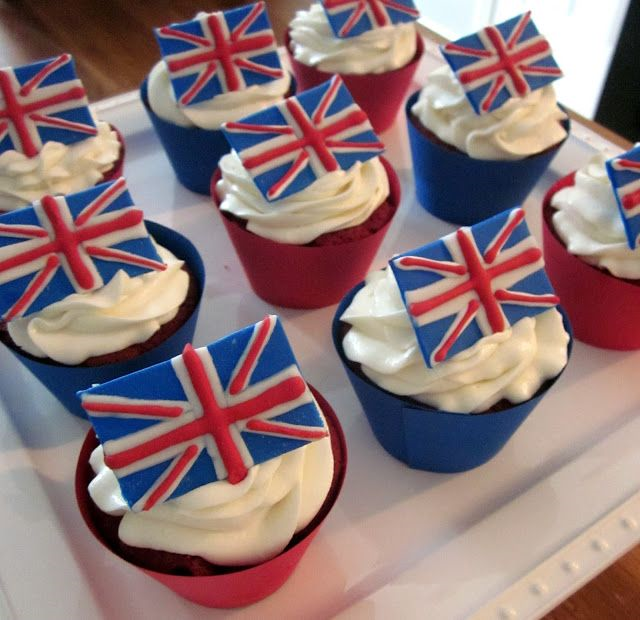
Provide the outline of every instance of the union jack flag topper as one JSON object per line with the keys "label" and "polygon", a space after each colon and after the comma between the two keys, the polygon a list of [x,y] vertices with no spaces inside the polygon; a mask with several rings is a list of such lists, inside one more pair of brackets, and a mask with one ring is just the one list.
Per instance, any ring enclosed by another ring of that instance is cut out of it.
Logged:
{"label": "union jack flag topper", "polygon": [[64,54],[58,57],[18,67],[0,68],[0,153],[10,150],[18,151],[29,157],[37,155],[46,142],[54,141],[66,144],[72,144],[96,135],[97,131],[82,83],[77,77],[73,60],[70,54]]}
{"label": "union jack flag topper", "polygon": [[561,72],[553,57],[549,43],[539,32],[531,18],[530,11],[495,26],[489,26],[478,32],[442,46],[441,50],[463,88],[470,103],[477,114],[487,113],[501,106],[512,97],[522,97],[562,76]]}
{"label": "union jack flag topper", "polygon": [[401,23],[411,22],[418,19],[419,13],[412,0],[320,0],[335,35],[340,38],[354,37],[371,30]]}
{"label": "union jack flag topper", "polygon": [[543,312],[559,302],[545,273],[542,253],[528,230],[522,209],[518,208],[498,215],[470,227],[465,227],[432,243],[392,259],[390,263],[414,329],[427,366],[431,367],[470,347],[483,337],[506,329],[522,318]]}
{"label": "union jack flag topper", "polygon": [[636,146],[629,151],[621,155],[608,160],[605,165],[610,178],[614,193],[624,225],[629,247],[633,250],[640,246],[640,146]]}
{"label": "union jack flag topper", "polygon": [[324,174],[340,169],[347,170],[358,161],[363,162],[381,153],[385,148],[374,132],[366,114],[353,100],[339,75],[334,75],[331,80],[238,121],[225,123],[222,128],[230,144],[235,150],[266,200],[279,199],[303,190]]}
{"label": "union jack flag topper", "polygon": [[243,90],[253,85],[259,85],[283,77],[284,73],[278,56],[275,38],[263,2],[225,11],[203,14],[188,22],[172,24],[155,30],[155,34],[168,69],[176,101],[184,107],[210,100],[221,93]]}
{"label": "union jack flag topper", "polygon": [[194,349],[187,344],[181,356],[79,393],[84,407],[104,448],[105,462],[118,477],[123,496],[133,510],[146,510],[161,502],[178,497],[205,484],[225,479],[232,484],[242,482],[251,467],[329,435],[324,420],[307,385],[301,376],[278,316],[270,315],[258,323],[240,330],[204,348]]}
{"label": "union jack flag topper", "polygon": [[102,287],[121,269],[131,276],[166,268],[147,233],[141,210],[134,208],[123,177],[68,196],[46,196],[29,207],[0,215],[0,315],[7,321],[36,312],[74,293],[86,292]]}

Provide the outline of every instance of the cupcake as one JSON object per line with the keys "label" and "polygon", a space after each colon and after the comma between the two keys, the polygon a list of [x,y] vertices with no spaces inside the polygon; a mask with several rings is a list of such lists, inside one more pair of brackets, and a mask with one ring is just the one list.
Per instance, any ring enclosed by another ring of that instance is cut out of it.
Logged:
{"label": "cupcake", "polygon": [[[636,148],[607,162],[605,153],[598,153],[582,168],[555,183],[548,191],[543,202],[543,239],[545,258],[549,275],[569,315],[577,339],[592,345],[609,349],[628,350],[640,348],[640,326],[638,322],[637,308],[640,303],[640,251],[638,247],[637,186],[640,148]],[[607,173],[608,166],[615,181],[615,186]]]}
{"label": "cupcake", "polygon": [[78,462],[76,490],[81,511],[91,530],[110,550],[190,600],[212,607],[233,607],[249,604],[267,596],[284,583],[337,498],[346,469],[346,450],[340,424],[326,401],[304,382],[279,320],[273,315],[198,350],[187,344],[181,356],[79,393],[100,442],[99,447],[91,431]]}
{"label": "cupcake", "polygon": [[378,156],[384,147],[373,132],[365,114],[353,101],[338,75],[329,82],[235,123],[226,123],[223,129],[233,148],[230,154],[222,158],[212,186],[212,196],[253,289],[259,297],[275,305],[296,308],[317,308],[335,303],[366,274],[399,204],[400,189],[397,177],[390,165]]}
{"label": "cupcake", "polygon": [[154,30],[163,58],[152,69],[141,88],[142,101],[180,183],[194,192],[209,195],[211,177],[220,159],[230,149],[220,130],[222,122],[235,120],[274,104],[292,92],[292,80],[281,65],[264,1],[230,10],[198,14],[193,20],[170,25]]}
{"label": "cupcake", "polygon": [[558,378],[567,363],[570,350],[569,325],[556,305],[558,301],[545,274],[542,253],[529,233],[521,208],[457,231],[423,247],[394,257],[383,271],[374,272],[350,292],[337,308],[333,324],[334,344],[376,437],[387,452],[414,468],[440,472],[464,471],[486,462],[498,452]]}
{"label": "cupcake", "polygon": [[188,240],[168,228],[149,222],[145,225],[142,211],[134,208],[124,178],[65,196],[46,196],[29,207],[8,213],[0,217],[0,339],[25,366],[75,415],[85,416],[75,395],[77,390],[108,380],[177,354],[192,337],[204,283],[204,269],[198,253]]}
{"label": "cupcake", "polygon": [[122,173],[124,154],[124,144],[117,130],[106,123],[98,120],[90,109],[83,85],[77,76],[73,59],[67,54],[19,67],[0,68],[0,213],[24,207],[48,194],[68,194],[88,188],[98,183],[119,177]]}
{"label": "cupcake", "polygon": [[[557,104],[551,81],[561,76],[547,42],[538,32],[528,12],[520,16],[443,46],[441,50],[449,64],[434,71],[428,78],[424,88],[410,97],[405,108],[412,156],[417,198],[423,207],[438,218],[457,224],[473,224],[508,209],[521,205],[568,136],[570,120]],[[528,62],[526,66],[514,65],[515,60]]]}
{"label": "cupcake", "polygon": [[309,10],[297,12],[288,29],[285,42],[299,90],[307,90],[328,80],[334,74],[340,75],[357,103],[368,115],[375,131],[383,132],[392,125],[422,55],[425,46],[414,25],[420,14],[411,0],[401,0],[391,3],[375,2],[351,3],[338,0],[324,0],[310,5]]}

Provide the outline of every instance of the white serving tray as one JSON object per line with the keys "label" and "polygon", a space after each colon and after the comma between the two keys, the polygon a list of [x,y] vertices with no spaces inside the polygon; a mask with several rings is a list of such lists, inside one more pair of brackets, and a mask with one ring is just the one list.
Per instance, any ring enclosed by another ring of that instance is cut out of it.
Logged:
{"label": "white serving tray", "polygon": [[[2,348],[0,354],[0,618],[124,618],[155,619],[237,617],[288,618],[341,616],[347,618],[397,617],[410,618],[534,618],[543,614],[640,540],[640,383],[636,382],[640,353],[608,352],[577,343],[567,371],[500,454],[487,464],[466,474],[444,475],[411,470],[387,455],[374,438],[331,345],[330,328],[334,307],[309,312],[274,308],[253,295],[217,214],[207,199],[187,191],[177,183],[135,93],[97,103],[98,116],[117,125],[127,139],[125,170],[133,197],[149,217],[188,235],[204,255],[208,279],[195,340],[197,347],[259,319],[267,312],[279,312],[305,375],[331,403],[344,425],[349,451],[349,467],[342,496],[292,578],[273,596],[249,608],[228,612],[210,610],[185,601],[103,550],[88,532],[75,505],[73,482],[76,457],[89,424],[72,416]],[[391,254],[416,247],[451,230],[450,226],[428,215],[415,201],[404,117],[400,113],[395,127],[383,134],[388,157],[402,178],[403,202],[373,266],[379,269]],[[574,133],[525,205],[530,226],[538,234],[542,193],[555,179],[586,162],[594,147],[611,146],[591,131],[574,123]],[[429,44],[412,90],[440,60],[437,50]]]}

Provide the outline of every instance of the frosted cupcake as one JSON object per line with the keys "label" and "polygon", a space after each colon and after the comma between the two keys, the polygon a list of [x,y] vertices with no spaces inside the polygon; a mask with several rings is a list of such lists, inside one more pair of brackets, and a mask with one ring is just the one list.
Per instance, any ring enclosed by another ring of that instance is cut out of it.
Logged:
{"label": "frosted cupcake", "polygon": [[566,308],[578,339],[599,347],[623,350],[640,349],[640,327],[637,320],[637,308],[640,301],[640,250],[638,246],[638,207],[636,195],[640,155],[640,148],[636,147],[629,152],[607,160],[604,153],[596,154],[588,164],[554,184],[546,194],[543,204],[543,236],[545,256],[549,275]]}
{"label": "frosted cupcake", "polygon": [[333,324],[334,343],[376,437],[388,452],[414,468],[446,472],[462,471],[480,465],[495,455],[522,423],[560,375],[568,360],[571,342],[567,324],[556,306],[558,300],[545,275],[541,252],[528,232],[522,209],[516,209],[451,234],[435,242],[393,258],[385,270],[372,273],[340,303]]}
{"label": "frosted cupcake", "polygon": [[424,88],[410,97],[405,108],[413,160],[417,198],[424,208],[437,217],[456,224],[472,224],[505,210],[522,204],[567,137],[569,130],[569,119],[557,103],[551,81],[561,76],[548,44],[535,27],[528,12],[520,16],[443,46],[441,50],[449,65],[439,68],[430,75]]}
{"label": "frosted cupcake", "polygon": [[308,11],[298,11],[289,26],[286,45],[299,89],[306,90],[325,82],[334,74],[340,74],[355,100],[367,113],[376,132],[383,132],[392,125],[423,52],[423,43],[414,25],[420,14],[411,0],[402,0],[393,3],[375,2],[351,3],[329,0],[310,5]]}
{"label": "frosted cupcake", "polygon": [[79,191],[121,175],[124,156],[124,145],[117,131],[107,123],[97,119],[90,109],[83,85],[76,75],[75,64],[70,54],[64,54],[57,57],[18,67],[0,68],[0,178],[0,213],[24,207],[48,194],[66,194]]}
{"label": "frosted cupcake", "polygon": [[153,68],[141,88],[141,98],[178,179],[188,189],[203,194],[209,194],[211,177],[220,159],[230,149],[220,130],[223,122],[236,120],[273,104],[291,93],[291,78],[281,65],[264,1],[230,10],[199,14],[192,20],[159,28],[154,31],[163,57]]}
{"label": "frosted cupcake", "polygon": [[262,299],[277,305],[299,308],[313,308],[334,304],[365,275],[398,207],[400,195],[399,183],[393,169],[378,156],[384,147],[374,133],[365,113],[356,105],[339,77],[335,76],[331,81],[239,122],[225,124],[224,130],[234,150],[220,161],[220,175],[213,178],[212,195],[253,289]]}
{"label": "frosted cupcake", "polygon": [[198,253],[188,240],[171,230],[151,222],[145,224],[142,211],[134,207],[124,180],[120,179],[64,197],[46,196],[32,206],[0,216],[0,339],[25,366],[75,415],[84,415],[75,396],[77,390],[127,373],[177,353],[193,335],[204,279],[204,269]]}
{"label": "frosted cupcake", "polygon": [[346,465],[345,441],[334,413],[325,401],[303,381],[278,317],[267,316],[264,320],[197,350],[188,345],[181,356],[81,393],[82,402],[101,442],[89,458],[87,443],[78,464],[77,491],[81,509],[94,534],[115,553],[189,599],[208,606],[229,607],[249,604],[271,593],[286,580],[338,496]]}

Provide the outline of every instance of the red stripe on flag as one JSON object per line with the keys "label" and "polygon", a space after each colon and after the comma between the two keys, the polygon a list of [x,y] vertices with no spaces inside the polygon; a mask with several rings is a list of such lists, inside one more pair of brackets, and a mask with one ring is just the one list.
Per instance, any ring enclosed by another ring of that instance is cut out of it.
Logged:
{"label": "red stripe on flag", "polygon": [[143,416],[165,418],[178,418],[184,411],[181,406],[159,405],[153,405],[149,403],[140,404],[99,401],[94,401],[88,400],[82,402],[83,408],[91,413],[128,414],[136,416]]}
{"label": "red stripe on flag", "polygon": [[245,358],[241,366],[237,371],[230,384],[229,391],[230,395],[235,395],[241,392],[246,387],[257,360],[269,338],[271,332],[275,321],[274,317],[270,316],[266,316],[256,328],[254,332],[254,338],[250,345]]}
{"label": "red stripe on flag", "polygon": [[409,269],[415,268],[455,274],[460,276],[466,274],[468,270],[465,266],[457,263],[449,263],[441,261],[414,256],[401,257],[397,262],[402,268]]}
{"label": "red stripe on flag", "polygon": [[148,498],[143,507],[143,510],[148,510],[164,498],[164,496],[185,469],[190,466],[199,453],[198,447],[194,445],[190,445],[180,457],[177,462],[168,473],[163,481]]}
{"label": "red stripe on flag", "polygon": [[502,302],[510,302],[529,304],[551,305],[555,305],[559,303],[559,297],[551,294],[547,295],[537,295],[511,291],[503,289],[499,289],[495,291],[496,299]]}
{"label": "red stripe on flag", "polygon": [[82,226],[93,216],[99,211],[106,207],[126,189],[126,183],[124,178],[120,177],[90,203],[85,207],[75,220],[75,225],[78,227]]}
{"label": "red stripe on flag", "polygon": [[74,122],[46,115],[32,113],[29,118],[34,122],[40,124],[45,124],[51,127],[55,127],[79,132],[94,136],[97,135],[97,131],[96,127],[83,123]]}
{"label": "red stripe on flag", "polygon": [[436,362],[440,362],[444,360],[452,346],[476,314],[481,304],[476,300],[471,300],[468,305],[464,314],[460,319],[452,332],[437,351],[435,352],[434,359]]}
{"label": "red stripe on flag", "polygon": [[255,419],[248,422],[245,428],[252,431],[270,433],[287,437],[312,440],[315,439],[320,439],[328,435],[327,429],[313,430],[286,426],[277,422],[271,422],[259,419]]}
{"label": "red stripe on flag", "polygon": [[516,227],[524,220],[525,216],[523,209],[517,209],[510,217],[502,229],[493,241],[489,247],[485,250],[484,257],[485,262],[489,264],[493,263],[493,262]]}
{"label": "red stripe on flag", "polygon": [[8,322],[20,315],[32,302],[35,297],[37,297],[49,280],[54,274],[60,264],[58,257],[54,255],[47,259],[45,266],[29,285],[24,293],[9,311],[5,314],[5,318]]}
{"label": "red stripe on flag", "polygon": [[157,271],[163,271],[167,269],[167,265],[161,262],[150,259],[127,252],[110,248],[106,248],[95,246],[85,246],[85,251],[91,256],[107,260],[120,262],[135,266],[147,268]]}
{"label": "red stripe on flag", "polygon": [[43,80],[56,70],[68,62],[71,58],[70,54],[62,54],[52,62],[45,66],[35,75],[24,84],[22,86],[19,92],[20,96],[24,97],[30,94],[32,90],[38,86]]}
{"label": "red stripe on flag", "polygon": [[209,46],[210,42],[207,38],[180,31],[169,27],[168,25],[159,29],[159,33],[162,37],[176,39],[188,42],[198,46]]}

